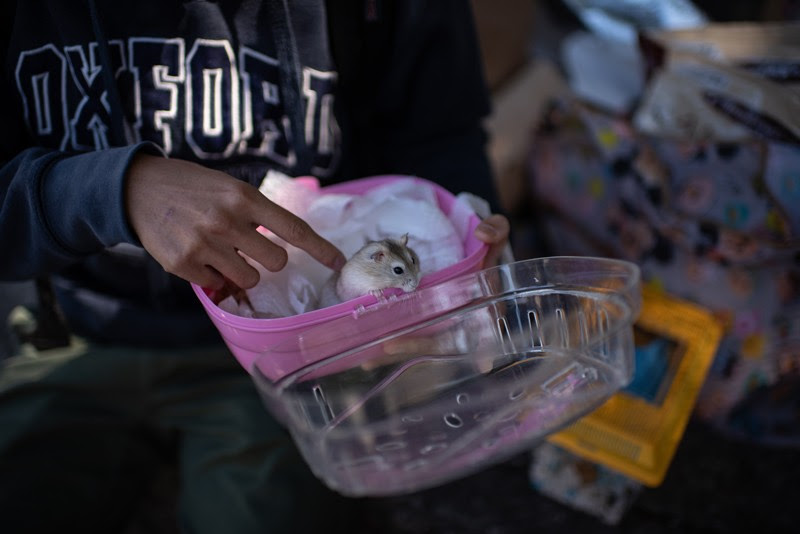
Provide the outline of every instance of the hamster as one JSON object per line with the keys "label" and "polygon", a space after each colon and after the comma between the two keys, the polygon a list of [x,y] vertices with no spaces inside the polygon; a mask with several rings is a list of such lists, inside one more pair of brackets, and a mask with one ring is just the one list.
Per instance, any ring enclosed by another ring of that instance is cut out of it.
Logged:
{"label": "hamster", "polygon": [[378,241],[371,241],[367,243],[352,256],[342,268],[340,272],[333,275],[322,289],[319,307],[325,307],[369,294],[381,299],[383,290],[389,288],[398,288],[406,292],[414,291],[420,282],[420,263],[419,258],[412,248],[408,247],[408,234],[404,234],[400,239],[389,238]]}

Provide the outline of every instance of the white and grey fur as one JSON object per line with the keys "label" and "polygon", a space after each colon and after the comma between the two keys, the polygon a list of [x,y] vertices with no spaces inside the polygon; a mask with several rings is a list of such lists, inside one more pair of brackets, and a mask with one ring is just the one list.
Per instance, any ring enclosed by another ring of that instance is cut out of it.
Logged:
{"label": "white and grey fur", "polygon": [[420,282],[420,263],[419,258],[412,248],[408,247],[408,234],[404,234],[400,239],[390,238],[368,242],[352,256],[339,272],[333,275],[326,283],[321,292],[320,307],[325,307],[369,294],[381,299],[383,289],[398,288],[406,292],[414,291]]}

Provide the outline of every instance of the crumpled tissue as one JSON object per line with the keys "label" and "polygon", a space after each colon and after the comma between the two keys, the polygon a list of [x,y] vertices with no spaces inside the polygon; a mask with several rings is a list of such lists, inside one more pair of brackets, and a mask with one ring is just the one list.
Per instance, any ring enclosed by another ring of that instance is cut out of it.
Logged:
{"label": "crumpled tissue", "polygon": [[[439,207],[434,189],[414,180],[399,180],[378,186],[360,195],[325,193],[314,179],[289,177],[271,170],[264,179],[259,189],[268,198],[306,221],[315,231],[335,245],[349,258],[368,241],[409,234],[409,245],[419,256],[422,276],[433,273],[461,261],[465,255],[463,244],[468,237],[470,215],[476,212],[467,202],[458,198],[449,217]],[[218,303],[221,309],[242,316],[265,318],[288,317],[317,309],[319,294],[323,286],[333,272],[315,260],[303,250],[290,245],[264,228],[259,228],[264,235],[287,250],[288,260],[286,267],[278,272],[271,272],[250,258],[244,257],[260,274],[260,282],[246,292],[252,308],[229,297]]]}

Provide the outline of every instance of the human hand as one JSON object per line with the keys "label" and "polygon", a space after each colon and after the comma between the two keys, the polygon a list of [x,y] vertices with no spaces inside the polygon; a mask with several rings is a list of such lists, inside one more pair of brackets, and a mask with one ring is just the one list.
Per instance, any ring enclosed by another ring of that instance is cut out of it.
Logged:
{"label": "human hand", "polygon": [[497,214],[493,214],[482,220],[475,230],[475,236],[489,246],[483,265],[484,269],[498,264],[504,249],[508,243],[510,228],[510,224],[508,220],[505,216]]}
{"label": "human hand", "polygon": [[311,229],[306,222],[269,200],[254,187],[223,173],[186,161],[140,154],[132,162],[127,175],[125,205],[129,221],[145,249],[159,262],[166,271],[206,288],[219,290],[232,285],[245,289],[253,287],[259,280],[259,272],[246,262],[240,253],[245,254],[271,271],[278,271],[284,267],[288,259],[286,250],[271,241],[257,231],[258,226],[263,226],[287,242],[304,250],[321,263],[337,271],[346,262],[343,253]]}

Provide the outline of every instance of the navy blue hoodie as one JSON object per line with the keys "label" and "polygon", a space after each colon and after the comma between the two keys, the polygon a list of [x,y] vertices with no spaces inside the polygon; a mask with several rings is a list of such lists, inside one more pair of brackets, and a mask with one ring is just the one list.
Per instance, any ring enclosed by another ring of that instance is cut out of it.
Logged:
{"label": "navy blue hoodie", "polygon": [[22,0],[0,6],[0,47],[4,60],[0,89],[0,165],[0,280],[20,280],[52,275],[62,308],[74,330],[95,340],[161,346],[212,342],[219,339],[186,282],[168,274],[145,252],[128,223],[124,207],[124,179],[132,158],[139,150],[195,161],[258,185],[269,167],[294,175],[314,174],[325,183],[384,173],[414,174],[436,181],[452,191],[471,191],[493,201],[495,197],[484,149],[485,137],[480,123],[489,108],[468,1],[447,0],[413,1],[343,0],[326,3],[308,0],[160,1],[90,0],[86,1]]}

